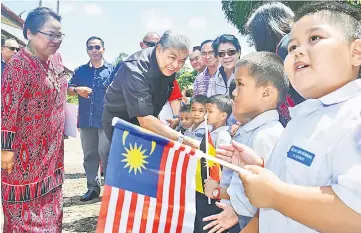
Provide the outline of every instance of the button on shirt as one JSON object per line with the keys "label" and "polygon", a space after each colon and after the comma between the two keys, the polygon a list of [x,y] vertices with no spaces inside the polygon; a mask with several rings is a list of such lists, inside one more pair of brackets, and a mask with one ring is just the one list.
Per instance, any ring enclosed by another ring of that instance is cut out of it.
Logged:
{"label": "button on shirt", "polygon": [[[234,138],[234,140],[247,146],[251,148],[261,157],[267,162],[268,157],[278,141],[284,129],[279,120],[279,116],[277,110],[270,110],[261,114],[256,117],[251,121],[242,126],[238,131]],[[248,199],[245,195],[243,186],[238,174],[239,173],[234,172],[231,181],[231,183],[227,191],[230,197],[231,204],[234,209],[238,215],[253,217],[257,210],[254,206],[252,206]]]}
{"label": "button on shirt", "polygon": [[[350,208],[361,215],[361,91],[361,80],[358,79],[319,99],[308,99],[290,110],[292,120],[288,124],[279,142],[271,155],[266,167],[275,173],[281,180],[291,184],[306,186],[331,186],[336,195]],[[291,219],[272,209],[261,209],[259,221],[260,233],[288,232],[299,233],[314,233],[315,231]]]}
{"label": "button on shirt", "polygon": [[78,95],[79,101],[79,114],[78,127],[81,128],[102,128],[102,117],[104,101],[104,96],[106,92],[106,87],[104,83],[110,76],[113,70],[113,65],[104,61],[101,67],[96,68],[92,66],[91,62],[86,63],[88,64],[83,65],[76,69],[73,76],[69,82],[69,87],[78,87],[85,86],[91,88],[92,92],[89,98],[85,98]]}
{"label": "button on shirt", "polygon": [[228,96],[229,91],[229,87],[231,83],[234,78],[234,72],[227,80],[227,85],[225,82],[222,76],[220,69],[223,69],[223,67],[220,67],[214,76],[209,79],[209,83],[207,93],[207,97],[211,97],[211,96],[219,94],[226,95]]}
{"label": "button on shirt", "polygon": [[159,68],[156,57],[156,48],[146,48],[134,54],[124,61],[117,72],[113,81],[110,85],[105,96],[104,104],[106,119],[102,119],[106,123],[112,122],[113,117],[118,117],[133,124],[140,125],[136,117],[141,117],[151,115],[158,117],[159,113],[169,97],[173,89],[173,83],[175,79],[175,74],[169,77],[162,74]]}

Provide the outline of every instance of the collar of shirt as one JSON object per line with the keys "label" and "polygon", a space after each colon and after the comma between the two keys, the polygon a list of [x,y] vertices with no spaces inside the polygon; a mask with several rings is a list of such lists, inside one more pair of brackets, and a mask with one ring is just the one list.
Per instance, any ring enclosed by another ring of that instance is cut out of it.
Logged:
{"label": "collar of shirt", "polygon": [[[97,68],[100,68],[104,66],[108,67],[110,65],[103,59],[102,58],[101,65]],[[88,64],[90,65],[88,66],[92,68],[93,66],[91,61],[90,60]]]}
{"label": "collar of shirt", "polygon": [[311,113],[319,108],[324,106],[328,106],[346,101],[356,95],[361,95],[361,80],[358,79],[348,83],[335,91],[328,94],[318,99],[309,99],[289,109],[290,114],[291,118],[295,118],[300,115],[306,115]]}
{"label": "collar of shirt", "polygon": [[249,122],[245,124],[242,128],[247,132],[254,130],[267,123],[273,121],[278,121],[279,119],[279,115],[277,111],[278,110],[270,110],[265,112],[264,112],[259,115]]}
{"label": "collar of shirt", "polygon": [[217,134],[223,131],[227,131],[229,127],[227,126],[222,126],[216,129],[211,132],[213,134]]}
{"label": "collar of shirt", "polygon": [[[157,61],[156,52],[156,47],[153,47],[150,56],[150,61],[152,69],[150,71],[154,74],[152,75],[160,76],[164,76],[159,67],[159,65]],[[172,76],[174,76],[173,74]]]}
{"label": "collar of shirt", "polygon": [[[198,130],[199,129],[205,129],[206,128],[205,121],[204,121],[195,129],[190,131],[192,132],[192,133]],[[193,125],[191,128],[192,130]],[[208,128],[210,128],[209,125]]]}

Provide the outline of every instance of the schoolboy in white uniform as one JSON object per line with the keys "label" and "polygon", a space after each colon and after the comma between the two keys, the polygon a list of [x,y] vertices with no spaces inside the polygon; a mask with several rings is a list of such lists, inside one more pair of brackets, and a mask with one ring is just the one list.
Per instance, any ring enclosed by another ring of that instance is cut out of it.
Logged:
{"label": "schoolboy in white uniform", "polygon": [[292,119],[287,126],[264,169],[260,167],[261,161],[248,150],[239,153],[239,157],[253,160],[252,165],[245,167],[255,174],[242,173],[240,176],[244,184],[245,192],[251,203],[260,208],[259,216],[255,216],[243,232],[277,233],[350,232],[361,232],[361,81],[359,77],[361,62],[361,12],[347,5],[333,2],[323,2],[315,4],[308,4],[296,14],[296,23],[292,26],[289,54],[285,61],[285,68],[292,85],[307,100],[290,110]]}

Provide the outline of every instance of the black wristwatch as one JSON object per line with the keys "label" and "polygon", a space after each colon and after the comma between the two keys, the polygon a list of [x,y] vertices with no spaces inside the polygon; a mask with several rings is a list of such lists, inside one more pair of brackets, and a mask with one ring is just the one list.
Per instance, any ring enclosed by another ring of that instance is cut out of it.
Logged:
{"label": "black wristwatch", "polygon": [[77,87],[73,87],[75,88],[73,90],[75,94],[79,94],[77,92]]}

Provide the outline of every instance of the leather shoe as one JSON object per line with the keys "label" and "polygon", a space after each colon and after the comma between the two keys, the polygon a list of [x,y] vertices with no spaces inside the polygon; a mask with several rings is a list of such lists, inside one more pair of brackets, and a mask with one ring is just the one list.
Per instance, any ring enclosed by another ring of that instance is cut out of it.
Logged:
{"label": "leather shoe", "polygon": [[89,201],[97,197],[99,197],[99,193],[95,192],[97,191],[92,190],[88,190],[81,198],[80,201]]}

